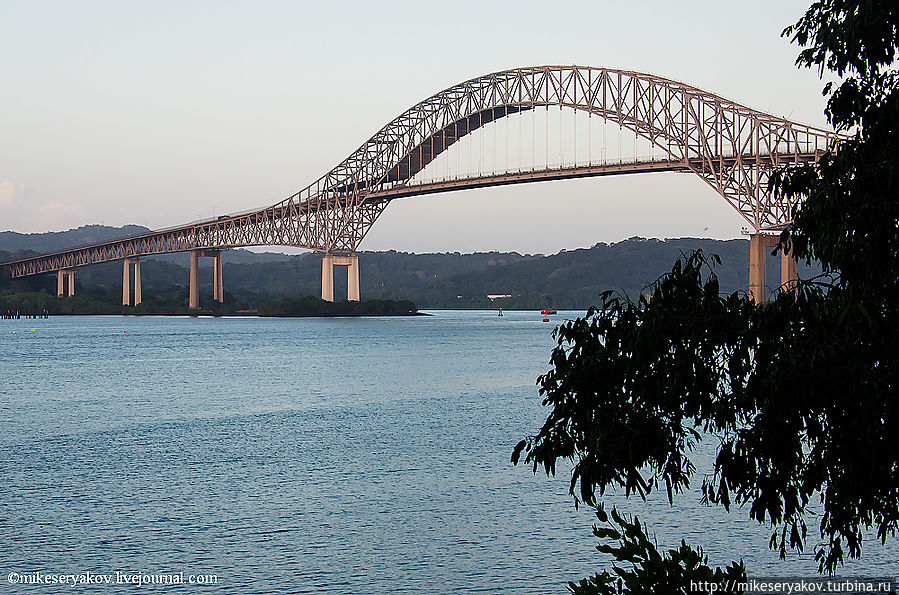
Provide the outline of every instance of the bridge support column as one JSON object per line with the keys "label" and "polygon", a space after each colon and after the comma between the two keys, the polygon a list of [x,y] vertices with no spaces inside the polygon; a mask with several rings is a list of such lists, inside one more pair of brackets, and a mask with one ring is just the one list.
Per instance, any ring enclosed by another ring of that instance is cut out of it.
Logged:
{"label": "bridge support column", "polygon": [[327,253],[323,255],[322,264],[322,290],[321,299],[325,301],[334,302],[333,272],[333,256]]}
{"label": "bridge support column", "polygon": [[190,253],[190,265],[189,288],[189,309],[195,310],[199,308],[198,274],[198,260],[199,254],[197,250],[192,250]]}
{"label": "bridge support column", "polygon": [[765,248],[762,234],[755,233],[750,236],[749,289],[751,297],[755,303],[761,303],[766,298],[766,259]]}
{"label": "bridge support column", "polygon": [[334,297],[333,266],[348,266],[347,295],[347,301],[360,301],[360,290],[358,260],[358,256],[354,254],[346,255],[336,255],[327,253],[323,255],[322,268],[322,300],[333,302]]}
{"label": "bridge support column", "polygon": [[759,304],[765,301],[767,297],[766,272],[766,261],[768,244],[767,239],[770,236],[760,233],[750,234],[749,288],[751,297],[755,303]]}
{"label": "bridge support column", "polygon": [[216,301],[223,302],[224,297],[222,277],[222,255],[221,250],[192,250],[190,253],[190,272],[189,295],[189,309],[195,310],[199,309],[199,257],[210,257],[214,259],[213,272],[213,294]]}
{"label": "bridge support column", "polygon": [[[61,269],[57,271],[57,297],[64,297],[65,293],[66,285],[68,285],[68,295],[72,297],[75,293],[74,278],[74,269]],[[68,279],[68,284],[66,284],[66,279]]]}
{"label": "bridge support column", "polygon": [[141,272],[140,260],[135,259],[135,306],[140,304],[142,301]]}
{"label": "bridge support column", "polygon": [[123,271],[123,305],[127,306],[131,305],[130,292],[131,287],[130,276],[130,266],[134,265],[134,301],[133,305],[136,306],[140,304],[142,300],[141,289],[140,260],[136,258],[127,258],[124,260]]}
{"label": "bridge support column", "polygon": [[130,306],[130,278],[129,274],[130,268],[130,260],[126,258],[123,262],[123,279],[122,302],[122,306]]}
{"label": "bridge support column", "polygon": [[[767,276],[766,261],[769,251],[779,243],[779,235],[756,233],[750,235],[750,260],[749,283],[750,294],[756,303],[761,303],[767,299]],[[791,255],[781,254],[781,284],[792,284],[796,278],[796,262]]]}
{"label": "bridge support column", "polygon": [[360,301],[359,277],[358,256],[353,255],[349,257],[350,261],[348,265],[348,301]]}
{"label": "bridge support column", "polygon": [[213,295],[215,300],[222,303],[224,298],[223,291],[222,271],[223,273],[222,255],[220,251],[214,256],[213,275]]}

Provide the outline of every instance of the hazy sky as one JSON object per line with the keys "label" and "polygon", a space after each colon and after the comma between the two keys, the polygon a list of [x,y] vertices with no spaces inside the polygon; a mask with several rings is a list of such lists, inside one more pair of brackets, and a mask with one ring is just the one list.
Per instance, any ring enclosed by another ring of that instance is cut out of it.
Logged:
{"label": "hazy sky", "polygon": [[[31,232],[60,230],[91,223],[138,224],[158,228],[277,202],[318,178],[399,113],[435,92],[472,77],[515,66],[566,64],[627,68],[679,80],[764,111],[814,125],[826,125],[817,73],[793,66],[798,50],[779,34],[801,16],[810,0],[586,2],[489,1],[419,2],[261,2],[0,1],[0,230]],[[745,221],[697,177],[690,174],[646,174],[515,186],[400,200],[391,204],[361,246],[367,250],[448,251],[510,250],[548,253],[631,237],[737,237]]]}

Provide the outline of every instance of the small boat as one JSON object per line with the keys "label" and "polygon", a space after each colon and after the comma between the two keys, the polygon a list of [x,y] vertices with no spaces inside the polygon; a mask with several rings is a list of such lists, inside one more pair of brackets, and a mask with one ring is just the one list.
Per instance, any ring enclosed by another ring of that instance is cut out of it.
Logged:
{"label": "small boat", "polygon": [[502,308],[499,308],[498,315],[500,317],[504,316],[503,315],[503,311]]}
{"label": "small boat", "polygon": [[540,312],[545,316],[553,314],[557,314],[557,310],[552,307],[552,300],[551,295],[546,295],[546,307]]}

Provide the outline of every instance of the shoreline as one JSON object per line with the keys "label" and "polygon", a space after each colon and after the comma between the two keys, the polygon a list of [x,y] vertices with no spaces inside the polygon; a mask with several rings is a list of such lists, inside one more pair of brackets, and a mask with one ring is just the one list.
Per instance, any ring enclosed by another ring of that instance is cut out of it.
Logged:
{"label": "shoreline", "polygon": [[2,320],[46,320],[54,318],[70,316],[75,317],[87,317],[116,316],[140,318],[145,317],[184,317],[191,318],[202,317],[225,318],[347,318],[370,317],[400,317],[433,316],[423,312],[386,314],[292,314],[260,315],[256,313],[243,312],[239,313],[215,313],[211,311],[199,311],[194,313],[109,313],[59,314],[37,317],[22,315],[18,318],[6,318]]}

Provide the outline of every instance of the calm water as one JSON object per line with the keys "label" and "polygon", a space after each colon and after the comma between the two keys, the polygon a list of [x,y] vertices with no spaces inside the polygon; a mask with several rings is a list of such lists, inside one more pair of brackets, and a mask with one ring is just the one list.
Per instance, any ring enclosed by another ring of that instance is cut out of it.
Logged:
{"label": "calm water", "polygon": [[[95,317],[0,321],[0,593],[8,589],[8,573],[144,572],[218,575],[218,590],[241,593],[565,593],[565,582],[595,573],[603,561],[595,551],[590,510],[575,510],[567,491],[567,469],[554,479],[509,465],[512,446],[545,419],[534,381],[545,370],[552,346],[551,329],[536,313],[435,312],[433,317],[369,319],[219,319]],[[699,505],[697,494],[687,494],[672,509],[662,497],[644,504],[613,495],[608,499],[649,521],[661,544],[701,543],[717,565],[743,553],[753,575],[814,574],[811,555],[780,560],[765,548],[768,530],[746,520],[746,511],[729,514]],[[862,561],[846,565],[846,575],[899,575],[899,549],[894,541],[886,549],[869,542]],[[42,585],[18,590],[54,591]]]}

